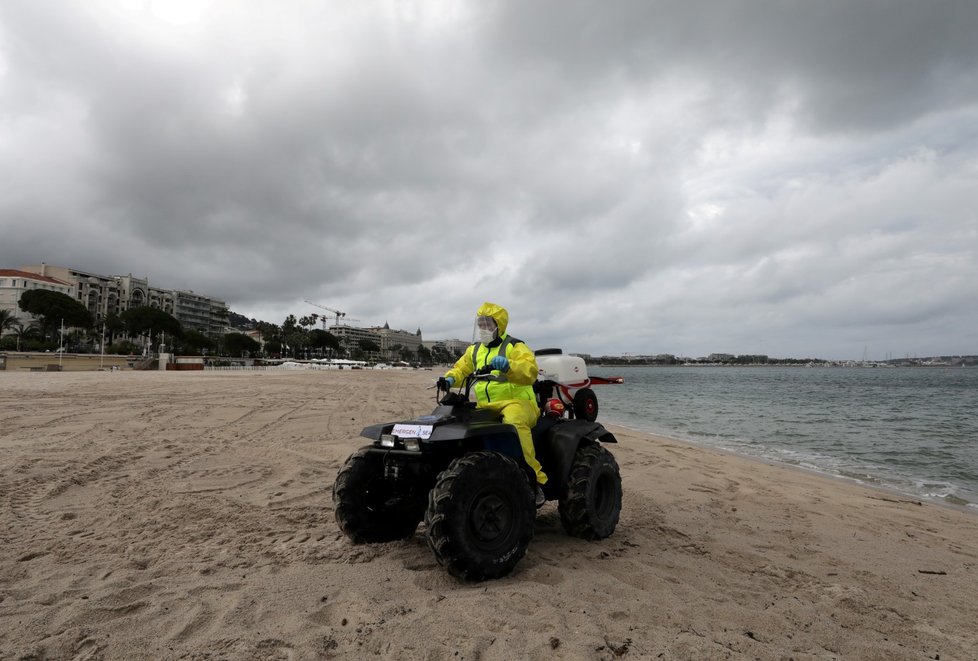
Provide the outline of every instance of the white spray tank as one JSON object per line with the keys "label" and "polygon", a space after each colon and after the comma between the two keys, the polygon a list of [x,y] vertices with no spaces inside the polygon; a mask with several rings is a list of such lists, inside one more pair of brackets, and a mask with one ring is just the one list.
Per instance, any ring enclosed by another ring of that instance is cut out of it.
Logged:
{"label": "white spray tank", "polygon": [[535,356],[538,367],[537,381],[548,381],[554,383],[552,396],[559,398],[564,405],[573,412],[574,417],[594,422],[598,412],[598,402],[591,385],[602,384],[620,384],[624,381],[622,377],[589,377],[585,361],[581,357],[563,354],[560,348],[536,350]]}
{"label": "white spray tank", "polygon": [[561,349],[542,349],[534,352],[539,370],[537,380],[542,381],[549,380],[566,387],[572,397],[577,389],[586,387],[590,384],[585,361],[577,356],[563,355]]}

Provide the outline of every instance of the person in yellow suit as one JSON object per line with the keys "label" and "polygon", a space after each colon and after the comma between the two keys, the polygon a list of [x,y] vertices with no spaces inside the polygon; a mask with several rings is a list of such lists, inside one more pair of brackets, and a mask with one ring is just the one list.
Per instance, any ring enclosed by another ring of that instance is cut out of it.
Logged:
{"label": "person in yellow suit", "polygon": [[479,381],[474,388],[478,408],[491,410],[501,415],[503,422],[516,428],[525,461],[536,474],[535,497],[537,508],[544,504],[545,496],[541,487],[548,479],[535,455],[531,432],[540,415],[532,385],[537,379],[538,368],[533,351],[523,342],[507,334],[508,312],[501,306],[486,301],[477,311],[474,333],[474,342],[443,377],[449,387],[480,368],[491,366],[494,374],[501,377],[501,381]]}

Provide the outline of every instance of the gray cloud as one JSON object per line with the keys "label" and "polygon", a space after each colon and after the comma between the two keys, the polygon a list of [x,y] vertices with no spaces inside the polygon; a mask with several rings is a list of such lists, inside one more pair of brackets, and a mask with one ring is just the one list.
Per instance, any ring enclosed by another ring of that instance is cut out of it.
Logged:
{"label": "gray cloud", "polygon": [[236,311],[278,322],[287,314],[312,312],[305,299],[336,307],[365,322],[422,330],[426,337],[468,336],[474,307],[488,298],[511,308],[514,332],[531,343],[591,352],[754,353],[859,357],[866,345],[895,353],[978,353],[975,334],[978,231],[974,189],[978,160],[978,9],[971,2],[678,2],[410,3],[329,3],[135,2],[65,3],[17,0],[0,7],[0,267],[45,261],[99,272],[140,274],[163,286],[189,288],[226,299]]}

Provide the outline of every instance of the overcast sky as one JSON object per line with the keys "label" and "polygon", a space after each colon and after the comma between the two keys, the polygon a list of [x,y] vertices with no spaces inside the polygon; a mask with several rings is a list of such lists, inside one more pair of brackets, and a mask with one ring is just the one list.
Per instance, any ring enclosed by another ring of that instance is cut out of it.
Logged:
{"label": "overcast sky", "polygon": [[174,0],[4,0],[0,5],[0,269],[44,262],[99,273],[145,276],[153,286],[192,290],[225,300],[235,312],[272,322],[318,312],[305,299],[344,311],[362,325],[388,324],[433,338],[470,338],[474,311],[486,299],[509,308],[512,333],[532,346],[598,354],[657,353],[698,356],[714,352],[846,358],[978,353],[978,4],[972,0],[799,0],[470,2]]}

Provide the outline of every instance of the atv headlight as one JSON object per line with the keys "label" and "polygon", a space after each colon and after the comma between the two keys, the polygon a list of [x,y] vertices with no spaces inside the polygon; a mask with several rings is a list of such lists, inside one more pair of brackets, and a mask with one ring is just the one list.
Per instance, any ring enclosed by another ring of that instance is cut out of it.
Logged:
{"label": "atv headlight", "polygon": [[395,437],[390,434],[382,434],[380,438],[380,443],[382,447],[389,448],[394,448],[395,444]]}
{"label": "atv headlight", "polygon": [[420,439],[414,438],[407,439],[403,439],[403,443],[406,450],[416,452],[420,451]]}

